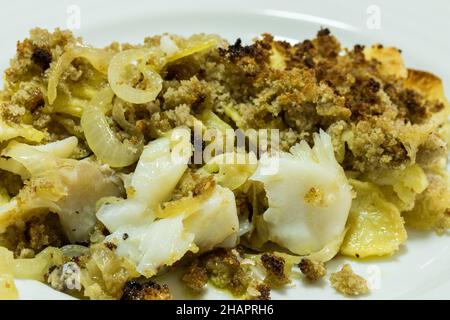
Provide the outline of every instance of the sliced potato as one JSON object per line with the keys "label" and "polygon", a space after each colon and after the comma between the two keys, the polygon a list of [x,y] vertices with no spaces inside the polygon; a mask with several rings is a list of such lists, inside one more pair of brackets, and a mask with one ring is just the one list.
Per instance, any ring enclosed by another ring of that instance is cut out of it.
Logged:
{"label": "sliced potato", "polygon": [[17,300],[19,297],[17,289],[15,285],[13,276],[10,274],[0,274],[0,300]]}
{"label": "sliced potato", "polygon": [[416,229],[425,230],[435,229],[440,234],[445,232],[450,226],[450,179],[445,169],[436,169],[435,172],[427,172],[427,177],[429,181],[429,186],[424,192],[418,195],[414,208],[412,210],[403,213],[407,225]]}
{"label": "sliced potato", "polygon": [[395,76],[401,78],[406,78],[408,73],[403,60],[401,53],[397,48],[389,47],[385,47],[378,45],[374,45],[366,48],[365,47],[364,54],[367,60],[373,59],[377,60],[381,62],[380,69],[380,73],[386,76]]}
{"label": "sliced potato", "polygon": [[364,258],[374,256],[382,256],[391,255],[398,250],[400,245],[406,241],[407,237],[403,219],[400,214],[399,210],[391,203],[386,200],[377,186],[371,183],[354,180],[349,180],[358,196],[353,200],[347,225],[349,229],[340,250],[342,254],[359,258]]}
{"label": "sliced potato", "polygon": [[402,169],[390,170],[380,170],[367,174],[367,178],[381,188],[386,199],[397,207],[401,211],[411,210],[414,206],[416,196],[422,193],[428,186],[428,181],[425,173],[419,165],[415,164]]}

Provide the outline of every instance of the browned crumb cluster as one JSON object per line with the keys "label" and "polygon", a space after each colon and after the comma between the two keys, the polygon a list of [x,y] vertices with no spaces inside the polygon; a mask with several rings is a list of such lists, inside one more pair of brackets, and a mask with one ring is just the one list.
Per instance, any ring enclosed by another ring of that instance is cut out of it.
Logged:
{"label": "browned crumb cluster", "polygon": [[269,286],[265,284],[259,284],[256,286],[256,290],[260,293],[259,294],[256,298],[256,300],[265,300],[263,301],[271,300],[271,298],[270,294],[271,290]]}
{"label": "browned crumb cluster", "polygon": [[326,275],[327,270],[324,263],[323,262],[319,262],[304,258],[299,264],[299,267],[301,271],[309,281],[316,281],[322,278]]}
{"label": "browned crumb cluster", "polygon": [[201,256],[193,260],[187,267],[181,279],[183,283],[195,293],[200,293],[205,289],[208,282],[221,289],[227,289],[234,297],[256,300],[270,300],[270,293],[272,288],[289,282],[288,276],[285,270],[285,264],[282,258],[273,255],[264,258],[267,277],[264,281],[257,281],[253,279],[250,270],[250,266],[254,263],[248,264],[249,260],[242,255],[242,253],[235,249],[216,249]]}
{"label": "browned crumb cluster", "polygon": [[346,263],[339,272],[333,273],[331,274],[330,279],[331,284],[337,291],[346,295],[352,296],[363,295],[369,293],[369,289],[367,281],[362,277],[354,273],[350,265]]}
{"label": "browned crumb cluster", "polygon": [[[344,50],[338,41],[327,29],[322,29],[314,40],[305,40],[294,45],[281,41],[275,41],[269,34],[249,46],[243,46],[240,40],[227,48],[223,48],[187,57],[168,66],[164,74],[164,88],[157,100],[145,105],[127,106],[127,118],[150,140],[179,125],[192,126],[194,117],[204,110],[212,110],[232,126],[243,128],[280,128],[282,148],[286,150],[301,139],[312,140],[312,134],[322,128],[332,135],[337,147],[342,145],[342,134],[349,131],[355,138],[345,151],[340,161],[345,168],[362,172],[379,168],[392,168],[407,164],[416,158],[425,163],[431,162],[442,154],[442,136],[430,135],[416,155],[407,151],[407,141],[403,138],[426,122],[445,107],[440,100],[428,100],[423,93],[408,86],[409,80],[385,72],[385,68],[376,58],[368,59],[363,46],[358,45],[343,55],[339,54]],[[29,39],[19,43],[16,57],[6,73],[6,82],[9,90],[3,93],[7,98],[0,108],[4,119],[15,122],[22,122],[31,117],[37,127],[48,128],[52,140],[77,132],[78,120],[61,114],[53,114],[43,99],[43,88],[47,85],[47,74],[66,47],[79,41],[68,32],[58,31],[52,33],[36,28]],[[97,76],[85,61],[77,60],[64,75],[61,90],[78,99],[84,99],[71,89],[74,85]],[[159,37],[147,38],[146,43],[156,43]],[[117,50],[117,45],[111,45],[110,50]],[[412,72],[409,77],[416,77],[417,73]]]}
{"label": "browned crumb cluster", "polygon": [[196,259],[195,261],[190,264],[185,272],[182,277],[183,283],[189,288],[195,292],[201,292],[205,287],[207,283],[209,278],[207,269],[201,265],[200,261]]}
{"label": "browned crumb cluster", "polygon": [[209,281],[218,288],[229,290],[234,296],[241,296],[245,295],[252,279],[249,276],[245,267],[241,264],[237,250],[216,249],[197,258],[188,268],[182,279],[187,286],[198,292],[200,290],[206,285],[207,281]]}
{"label": "browned crumb cluster", "polygon": [[0,235],[0,245],[13,250],[16,256],[21,256],[23,251],[37,253],[49,246],[60,247],[68,243],[68,241],[65,236],[57,215],[52,213],[39,217],[33,217],[24,223],[19,225],[14,225],[7,228],[6,232]]}
{"label": "browned crumb cluster", "polygon": [[267,275],[265,281],[271,287],[275,287],[284,285],[290,282],[289,273],[287,269],[286,262],[284,258],[270,253],[264,253],[261,257],[262,264],[267,271]]}
{"label": "browned crumb cluster", "polygon": [[154,282],[150,281],[142,283],[135,281],[128,281],[124,286],[123,290],[123,294],[120,300],[167,300],[171,299],[171,295],[169,289],[167,285],[160,285]]}

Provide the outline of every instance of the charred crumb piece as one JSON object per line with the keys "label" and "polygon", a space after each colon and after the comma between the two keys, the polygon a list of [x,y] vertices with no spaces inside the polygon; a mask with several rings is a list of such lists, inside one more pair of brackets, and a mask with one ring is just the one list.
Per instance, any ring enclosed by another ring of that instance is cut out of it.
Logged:
{"label": "charred crumb piece", "polygon": [[302,42],[296,44],[290,48],[289,52],[286,53],[287,63],[287,69],[292,69],[292,68],[304,66],[308,68],[314,68],[316,65],[314,58],[317,54],[316,50],[312,41],[307,39]]}
{"label": "charred crumb piece", "polygon": [[353,86],[351,86],[350,91],[346,98],[346,105],[352,112],[352,117],[355,119],[364,118],[372,116],[381,114],[385,111],[384,107],[380,105],[380,100],[379,93],[381,86],[374,78],[370,78],[368,79],[356,79],[356,80]]}
{"label": "charred crumb piece", "polygon": [[340,44],[337,40],[331,33],[329,29],[325,28],[320,30],[317,35],[317,38],[313,42],[318,51],[319,55],[326,59],[333,59],[337,58],[341,48]]}
{"label": "charred crumb piece", "polygon": [[243,46],[240,38],[238,38],[235,43],[231,45],[226,49],[219,49],[219,55],[235,65],[240,65],[245,71],[246,76],[253,76],[257,74],[261,66],[269,62],[269,58],[271,49],[271,45],[267,38],[257,41],[252,44],[247,46]]}
{"label": "charred crumb piece", "polygon": [[281,286],[290,282],[289,278],[286,271],[286,262],[284,258],[277,256],[273,254],[266,253],[261,256],[261,261],[263,265],[267,272],[267,275],[265,281],[272,287]]}
{"label": "charred crumb piece", "polygon": [[44,71],[48,69],[52,61],[52,55],[47,49],[37,47],[39,48],[35,48],[32,54],[31,59],[34,63],[40,66],[43,70]]}
{"label": "charred crumb piece", "polygon": [[253,52],[254,48],[253,45],[247,46],[242,46],[242,41],[239,37],[235,42],[235,43],[229,46],[228,49],[220,49],[219,53],[223,56],[226,56],[232,61],[242,57],[243,56],[248,55],[252,55],[255,53]]}
{"label": "charred crumb piece", "polygon": [[262,300],[266,301],[271,300],[270,291],[271,293],[270,287],[264,284],[259,284],[256,287],[256,289],[259,293],[259,297],[258,295],[257,300]]}
{"label": "charred crumb piece", "polygon": [[188,288],[195,292],[199,292],[204,289],[208,281],[208,273],[206,268],[202,265],[198,259],[197,259],[189,265],[186,271],[182,277],[183,284],[184,282]]}
{"label": "charred crumb piece", "polygon": [[117,245],[111,242],[107,242],[104,244],[109,250],[113,250],[117,249]]}
{"label": "charred crumb piece", "polygon": [[167,285],[160,285],[152,281],[149,281],[145,283],[141,283],[136,281],[130,281],[124,284],[121,300],[170,300],[172,297],[169,289]]}
{"label": "charred crumb piece", "polygon": [[327,28],[322,28],[318,31],[317,35],[318,37],[329,36],[331,33],[329,29]]}
{"label": "charred crumb piece", "polygon": [[305,276],[308,280],[315,281],[319,280],[325,276],[327,271],[324,263],[322,262],[318,262],[308,259],[302,259],[300,263],[299,262],[299,267],[301,271]]}
{"label": "charred crumb piece", "polygon": [[9,226],[6,230],[6,232],[0,235],[0,244],[14,251],[15,257],[19,257],[24,249],[32,250],[34,253],[38,253],[49,246],[60,247],[68,243],[60,223],[59,218],[56,214],[50,213],[43,217],[33,217],[28,220],[22,225],[15,225]]}
{"label": "charred crumb piece", "polygon": [[366,294],[369,292],[368,282],[362,277],[354,273],[350,265],[345,264],[339,272],[332,273],[330,277],[331,286],[337,290],[337,291],[346,295],[354,296]]}

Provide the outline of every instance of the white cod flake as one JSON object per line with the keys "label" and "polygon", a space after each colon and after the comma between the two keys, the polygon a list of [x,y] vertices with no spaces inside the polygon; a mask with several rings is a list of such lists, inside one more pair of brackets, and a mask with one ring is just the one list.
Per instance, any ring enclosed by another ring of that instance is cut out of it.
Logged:
{"label": "white cod flake", "polygon": [[188,163],[192,153],[192,147],[190,141],[190,131],[181,127],[173,130],[165,136],[151,142],[145,147],[136,167],[135,172],[132,174],[130,183],[127,189],[127,199],[117,199],[111,203],[106,203],[101,206],[97,213],[97,217],[108,229],[111,233],[117,230],[122,226],[131,225],[138,226],[147,223],[151,223],[155,218],[155,209],[164,201],[168,199],[187,168]]}
{"label": "white cod flake", "polygon": [[216,247],[233,247],[237,244],[239,224],[233,191],[216,185],[209,193],[196,199],[191,198],[180,201],[177,206],[181,210],[178,214],[163,218],[142,226],[131,226],[121,227],[105,239],[106,242],[111,242],[117,245],[116,253],[120,256],[126,257],[137,266],[137,271],[148,278],[154,275],[163,267],[171,265],[180,259],[189,251],[196,253],[206,251]]}
{"label": "white cod flake", "polygon": [[156,274],[161,267],[171,265],[183,257],[186,252],[191,251],[197,253],[198,249],[193,242],[195,235],[186,231],[183,225],[183,216],[177,216],[177,217],[158,220],[148,225],[137,227],[124,227],[119,229],[114,233],[107,237],[105,241],[112,242],[118,244],[116,252],[119,256],[125,257],[135,263],[138,272],[145,276],[150,277]]}
{"label": "white cod flake", "polygon": [[[336,160],[330,138],[325,132],[321,131],[320,134],[315,134],[314,139],[315,144],[313,149],[304,141],[292,147],[290,153],[281,153],[277,156],[264,155],[261,159],[257,171],[250,179],[264,183],[269,203],[269,207],[264,214],[263,218],[266,224],[261,232],[266,232],[267,241],[271,241],[299,255],[306,255],[320,250],[343,234],[348,216],[352,200],[351,189],[343,170]],[[264,168],[279,166],[275,174],[265,174]]]}

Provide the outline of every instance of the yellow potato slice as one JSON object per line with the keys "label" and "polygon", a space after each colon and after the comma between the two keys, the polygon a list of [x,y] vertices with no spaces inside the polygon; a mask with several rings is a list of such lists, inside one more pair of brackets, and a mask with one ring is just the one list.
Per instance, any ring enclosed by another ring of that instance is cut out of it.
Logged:
{"label": "yellow potato slice", "polygon": [[0,274],[0,300],[17,300],[19,297],[17,289],[15,285],[13,276],[10,274]]}
{"label": "yellow potato slice", "polygon": [[377,186],[371,183],[354,180],[349,180],[357,195],[353,201],[347,225],[349,229],[340,250],[342,254],[359,258],[365,258],[375,256],[382,256],[391,255],[398,250],[400,245],[406,241],[407,237],[403,219],[400,214],[399,210],[391,203],[386,200]]}
{"label": "yellow potato slice", "polygon": [[395,76],[401,78],[407,78],[408,72],[405,66],[401,53],[397,48],[389,47],[383,47],[379,45],[372,45],[374,46],[364,48],[364,55],[367,60],[373,59],[378,60],[381,64],[379,68],[381,74],[388,76]]}

